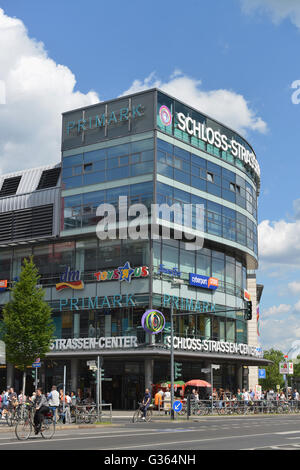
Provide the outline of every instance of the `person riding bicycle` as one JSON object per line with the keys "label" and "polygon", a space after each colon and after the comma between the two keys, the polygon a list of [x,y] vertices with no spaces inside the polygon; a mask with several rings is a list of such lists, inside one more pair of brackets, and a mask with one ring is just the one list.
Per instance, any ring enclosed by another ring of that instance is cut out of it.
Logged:
{"label": "person riding bicycle", "polygon": [[143,412],[143,418],[141,419],[145,420],[146,418],[146,414],[149,407],[151,403],[151,397],[150,390],[147,388],[146,388],[144,397],[141,405],[141,409]]}
{"label": "person riding bicycle", "polygon": [[42,388],[38,388],[36,393],[36,397],[34,401],[35,409],[34,420],[35,432],[36,436],[40,431],[41,429],[41,425],[45,415],[50,411],[49,405],[46,396],[42,393]]}

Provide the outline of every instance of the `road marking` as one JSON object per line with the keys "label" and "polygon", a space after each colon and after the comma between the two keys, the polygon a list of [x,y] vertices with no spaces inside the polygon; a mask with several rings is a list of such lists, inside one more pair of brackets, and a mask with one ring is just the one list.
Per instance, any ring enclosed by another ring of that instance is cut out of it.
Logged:
{"label": "road marking", "polygon": [[[219,437],[203,439],[198,439],[183,441],[183,440],[171,442],[163,442],[139,445],[135,446],[123,447],[118,447],[118,450],[134,449],[139,448],[150,447],[152,446],[156,448],[158,446],[163,446],[161,445],[167,446],[175,444],[179,445],[187,443],[192,443],[196,442],[201,443],[211,441],[227,440],[234,439],[244,438],[255,437],[263,436],[265,435],[270,436],[270,433],[259,433],[261,434],[257,434],[238,436],[233,436]],[[114,450],[114,448],[106,448],[106,450]],[[276,434],[278,433],[273,433]]]}
{"label": "road marking", "polygon": [[294,431],[286,431],[278,432],[275,434],[284,435],[289,434],[293,434],[300,433],[300,430],[296,430]]}

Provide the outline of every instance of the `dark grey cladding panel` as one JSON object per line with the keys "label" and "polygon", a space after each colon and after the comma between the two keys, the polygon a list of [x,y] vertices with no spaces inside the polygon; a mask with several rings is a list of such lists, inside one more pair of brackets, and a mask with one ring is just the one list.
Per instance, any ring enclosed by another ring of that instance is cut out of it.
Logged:
{"label": "dark grey cladding panel", "polygon": [[109,102],[105,102],[63,114],[62,131],[62,151],[120,137],[129,136],[134,134],[148,131],[154,129],[154,114],[155,92],[156,91],[152,90],[114,100]]}

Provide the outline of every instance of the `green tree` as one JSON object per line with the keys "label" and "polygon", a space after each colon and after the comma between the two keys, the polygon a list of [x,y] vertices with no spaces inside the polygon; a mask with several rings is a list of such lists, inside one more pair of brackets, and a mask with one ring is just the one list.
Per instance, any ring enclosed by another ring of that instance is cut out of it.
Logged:
{"label": "green tree", "polygon": [[38,358],[43,359],[49,350],[53,338],[54,326],[51,316],[51,309],[44,299],[45,291],[41,288],[37,287],[40,277],[32,257],[23,261],[19,279],[13,286],[11,290],[11,300],[3,307],[3,340],[6,346],[6,352],[7,362],[10,362],[23,371],[23,393],[25,393],[26,379],[26,368],[32,364]]}
{"label": "green tree", "polygon": [[266,379],[259,379],[259,383],[262,387],[263,390],[273,389],[276,390],[276,385],[280,385],[280,388],[284,387],[284,382],[283,375],[279,371],[279,363],[284,361],[284,354],[278,350],[271,349],[264,352],[264,358],[272,361],[272,364],[265,367],[266,371]]}

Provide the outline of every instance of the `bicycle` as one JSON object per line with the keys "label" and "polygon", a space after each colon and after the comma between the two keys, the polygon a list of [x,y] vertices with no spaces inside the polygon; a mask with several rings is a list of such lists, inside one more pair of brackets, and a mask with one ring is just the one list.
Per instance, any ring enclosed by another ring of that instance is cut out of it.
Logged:
{"label": "bicycle", "polygon": [[139,407],[134,413],[132,418],[132,422],[144,421],[149,422],[151,421],[153,414],[152,410],[150,407],[146,410],[146,414],[145,419],[143,419],[144,417],[143,407],[142,403],[139,403]]}
{"label": "bicycle", "polygon": [[[19,419],[15,427],[15,433],[18,440],[27,440],[31,435],[33,429],[35,429],[34,418],[34,410],[32,405],[27,405],[26,411],[24,414],[24,416]],[[47,414],[43,415],[42,420],[41,427],[39,432],[44,439],[51,439],[55,432],[55,424],[52,411],[50,410]]]}

